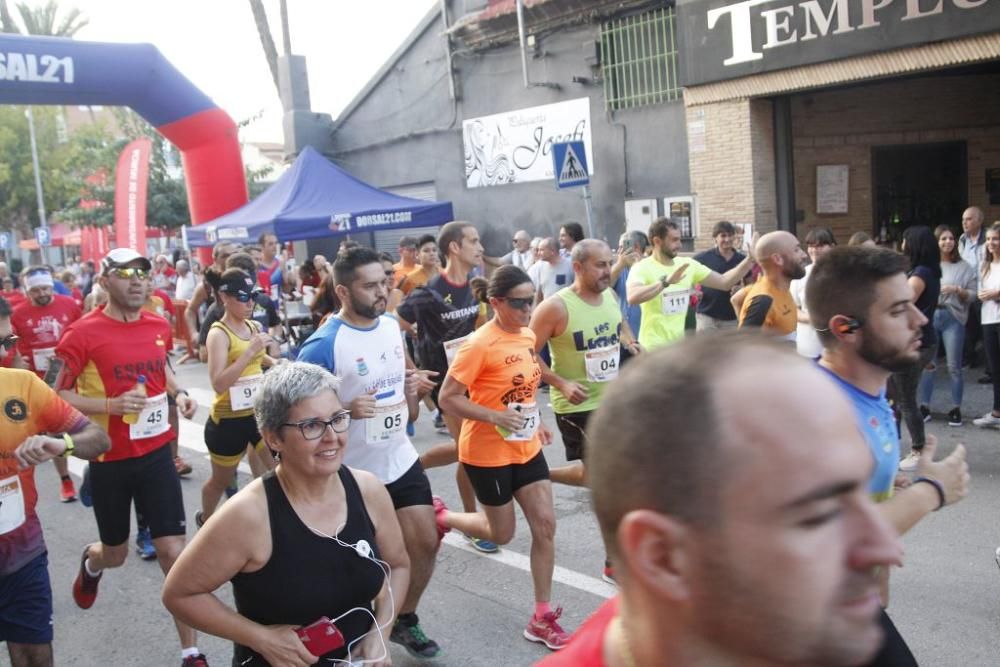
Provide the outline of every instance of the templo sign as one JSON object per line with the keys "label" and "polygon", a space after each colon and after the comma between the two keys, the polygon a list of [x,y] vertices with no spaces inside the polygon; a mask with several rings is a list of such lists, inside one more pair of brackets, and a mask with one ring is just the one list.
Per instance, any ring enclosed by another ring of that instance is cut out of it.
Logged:
{"label": "templo sign", "polygon": [[682,84],[690,86],[815,63],[1000,30],[1000,11],[995,0],[677,0],[677,8]]}
{"label": "templo sign", "polygon": [[594,171],[590,118],[590,98],[580,98],[573,100],[470,119],[463,122],[463,135],[466,185],[470,188],[546,180],[552,180],[554,176],[551,147],[554,142],[582,141],[590,158],[588,168],[592,176]]}

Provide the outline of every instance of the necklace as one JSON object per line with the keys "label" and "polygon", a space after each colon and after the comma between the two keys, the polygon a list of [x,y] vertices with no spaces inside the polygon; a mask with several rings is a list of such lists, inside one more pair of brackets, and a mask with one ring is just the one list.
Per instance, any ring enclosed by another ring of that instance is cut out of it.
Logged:
{"label": "necklace", "polygon": [[616,616],[613,622],[613,631],[615,634],[615,646],[626,667],[637,667],[637,663],[630,648],[627,634],[620,616]]}

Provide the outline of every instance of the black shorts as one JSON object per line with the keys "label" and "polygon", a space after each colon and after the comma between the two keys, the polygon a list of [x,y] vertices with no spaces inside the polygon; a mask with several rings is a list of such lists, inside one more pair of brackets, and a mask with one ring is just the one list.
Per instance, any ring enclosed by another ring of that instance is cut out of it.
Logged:
{"label": "black shorts", "polygon": [[566,460],[571,461],[579,460],[584,461],[587,423],[594,411],[575,413],[559,414],[555,415],[557,425],[561,434],[566,453]]}
{"label": "black shorts", "polygon": [[398,510],[406,507],[422,505],[433,505],[432,491],[426,474],[418,459],[410,469],[399,478],[385,486],[392,500],[394,509]]}
{"label": "black shorts", "polygon": [[134,499],[136,511],[142,515],[154,538],[186,534],[185,513],[180,483],[174,463],[170,445],[166,444],[141,457],[108,462],[92,462],[90,466],[93,506],[101,542],[109,546],[117,546],[127,542],[130,531],[131,507]]}
{"label": "black shorts", "polygon": [[212,462],[225,467],[237,467],[248,445],[256,447],[262,446],[262,438],[259,432],[255,419],[251,414],[247,416],[221,419],[217,425],[211,417],[205,421],[204,438]]}
{"label": "black shorts", "polygon": [[0,642],[6,642],[22,644],[50,644],[53,638],[53,605],[48,567],[47,553],[43,552],[16,571],[4,576],[0,576]]}
{"label": "black shorts", "polygon": [[543,454],[540,450],[537,455],[525,463],[494,467],[483,467],[462,463],[474,489],[477,499],[483,506],[502,506],[512,501],[515,492],[521,488],[535,482],[549,479],[549,470]]}

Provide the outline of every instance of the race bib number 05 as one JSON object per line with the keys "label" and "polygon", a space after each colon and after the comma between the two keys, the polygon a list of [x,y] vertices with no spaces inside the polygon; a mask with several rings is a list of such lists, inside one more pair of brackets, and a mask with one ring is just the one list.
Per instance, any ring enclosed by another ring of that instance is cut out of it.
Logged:
{"label": "race bib number 05", "polygon": [[671,315],[681,313],[686,313],[689,306],[691,290],[686,288],[685,290],[665,291],[661,294],[661,312],[665,315]]}
{"label": "race bib number 05", "polygon": [[230,387],[229,391],[231,407],[233,411],[239,411],[253,408],[253,401],[258,391],[260,383],[262,379],[262,373],[249,376],[241,377]]}
{"label": "race bib number 05", "polygon": [[618,374],[620,358],[620,346],[616,344],[611,346],[590,350],[585,353],[585,367],[588,381],[597,383],[604,382],[609,382],[615,379]]}
{"label": "race bib number 05", "polygon": [[147,399],[146,406],[140,413],[136,422],[129,425],[129,432],[131,440],[138,440],[153,437],[168,431],[170,427],[168,419],[168,406],[166,392]]}
{"label": "race bib number 05", "polygon": [[398,436],[405,428],[407,421],[407,405],[404,401],[393,405],[377,407],[374,416],[365,420],[366,442],[370,444],[375,444],[391,440]]}

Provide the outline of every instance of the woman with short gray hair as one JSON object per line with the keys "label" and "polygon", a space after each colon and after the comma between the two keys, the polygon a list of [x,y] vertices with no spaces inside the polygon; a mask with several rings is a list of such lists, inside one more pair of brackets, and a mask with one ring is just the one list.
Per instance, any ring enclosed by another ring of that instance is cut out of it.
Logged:
{"label": "woman with short gray hair", "polygon": [[[253,482],[215,512],[177,560],[163,588],[163,604],[185,622],[202,631],[231,640],[235,645],[233,665],[311,665],[322,659],[359,661],[378,667],[392,665],[383,631],[395,622],[395,600],[403,600],[409,581],[409,562],[389,494],[373,475],[341,465],[351,418],[337,396],[338,380],[327,371],[311,363],[280,363],[263,376],[253,409],[261,435],[280,460],[276,469]],[[227,581],[232,581],[236,611],[224,605],[213,593]]]}

